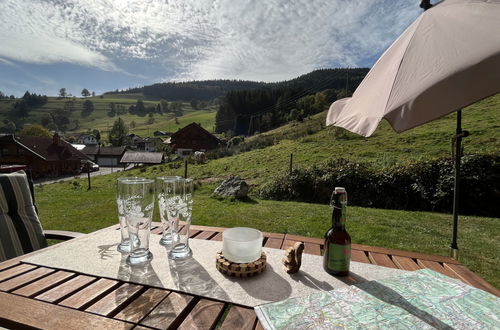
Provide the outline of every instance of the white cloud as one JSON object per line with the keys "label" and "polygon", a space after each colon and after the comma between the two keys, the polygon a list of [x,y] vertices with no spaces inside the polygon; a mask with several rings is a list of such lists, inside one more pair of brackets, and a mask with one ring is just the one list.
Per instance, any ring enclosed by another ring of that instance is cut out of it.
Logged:
{"label": "white cloud", "polygon": [[93,50],[78,42],[74,37],[82,32],[74,29],[73,22],[67,21],[58,7],[50,3],[35,1],[8,1],[0,5],[0,46],[0,56],[23,62],[48,64],[49,63],[67,62],[96,67],[109,71],[119,70],[108,58],[97,51]]}
{"label": "white cloud", "polygon": [[417,2],[404,0],[268,0],[264,1],[242,0],[124,0],[45,0],[4,0],[0,5],[0,56],[27,62],[48,63],[63,61],[98,67],[105,70],[118,70],[111,62],[130,58],[144,60],[164,67],[165,71],[176,73],[169,78],[186,79],[233,78],[271,81],[291,78],[320,67],[359,66],[371,66],[374,57],[382,52],[420,12]]}
{"label": "white cloud", "polygon": [[1,58],[0,59],[0,63],[3,64],[8,65],[12,65],[10,66],[14,65],[14,63],[8,60]]}

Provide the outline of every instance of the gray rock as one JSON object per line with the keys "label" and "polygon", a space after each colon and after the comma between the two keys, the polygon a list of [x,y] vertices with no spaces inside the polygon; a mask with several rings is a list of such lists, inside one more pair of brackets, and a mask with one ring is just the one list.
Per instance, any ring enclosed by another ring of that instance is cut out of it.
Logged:
{"label": "gray rock", "polygon": [[245,181],[240,178],[236,176],[237,177],[230,177],[222,182],[220,186],[219,186],[214,190],[214,194],[219,195],[225,197],[230,197],[243,198],[247,196],[249,190],[249,186]]}

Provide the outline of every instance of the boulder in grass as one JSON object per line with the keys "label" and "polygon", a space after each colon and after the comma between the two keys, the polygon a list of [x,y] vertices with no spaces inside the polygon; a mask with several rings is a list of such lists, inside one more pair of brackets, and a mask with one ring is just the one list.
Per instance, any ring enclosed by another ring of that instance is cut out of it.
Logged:
{"label": "boulder in grass", "polygon": [[219,196],[226,197],[232,197],[241,199],[247,197],[249,189],[249,185],[243,180],[237,176],[233,176],[225,180],[214,190],[214,194]]}

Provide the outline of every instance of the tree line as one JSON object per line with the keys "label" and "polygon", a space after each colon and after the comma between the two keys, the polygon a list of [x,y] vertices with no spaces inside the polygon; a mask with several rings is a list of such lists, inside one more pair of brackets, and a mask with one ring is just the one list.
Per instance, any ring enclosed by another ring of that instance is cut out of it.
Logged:
{"label": "tree line", "polygon": [[351,95],[367,73],[366,69],[327,69],[323,70],[317,70],[309,74],[290,81],[276,84],[271,88],[263,88],[252,90],[230,91],[224,95],[216,115],[215,133],[226,133],[226,135],[252,135],[258,132],[263,132],[280,126],[287,122],[294,120],[301,120],[312,115],[326,110],[329,105],[336,100]]}
{"label": "tree line", "polygon": [[290,80],[274,82],[271,83],[241,80],[211,80],[179,82],[168,82],[121,90],[115,90],[104,94],[122,94],[141,93],[146,96],[158,99],[167,99],[173,101],[187,101],[191,100],[204,101],[212,100],[222,98],[230,91],[265,89],[278,89],[290,87],[311,89],[316,92],[328,89],[344,89],[351,90],[351,86],[346,86],[346,77],[349,84],[357,86],[366,74],[369,69],[365,68],[356,68],[352,69],[319,69]]}

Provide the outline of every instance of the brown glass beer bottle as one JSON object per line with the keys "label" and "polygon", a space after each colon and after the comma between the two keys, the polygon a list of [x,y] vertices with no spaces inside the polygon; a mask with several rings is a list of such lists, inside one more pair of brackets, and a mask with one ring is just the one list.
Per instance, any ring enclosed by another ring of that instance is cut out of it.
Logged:
{"label": "brown glass beer bottle", "polygon": [[340,276],[344,276],[348,275],[349,271],[351,248],[351,239],[345,228],[347,197],[346,189],[342,187],[336,187],[332,195],[331,206],[333,207],[332,216],[332,226],[325,235],[324,254],[323,266],[326,272],[333,275]]}

